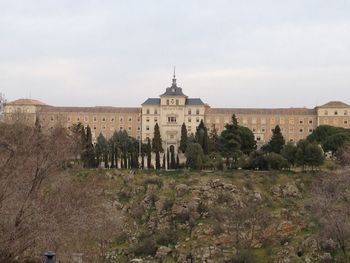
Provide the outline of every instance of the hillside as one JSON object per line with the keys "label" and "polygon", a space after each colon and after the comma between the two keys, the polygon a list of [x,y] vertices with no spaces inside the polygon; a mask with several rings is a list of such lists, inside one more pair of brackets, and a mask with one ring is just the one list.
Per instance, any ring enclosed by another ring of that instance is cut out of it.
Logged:
{"label": "hillside", "polygon": [[277,262],[331,262],[329,256],[341,257],[334,241],[322,237],[320,227],[310,211],[310,188],[320,178],[318,174],[306,173],[250,172],[241,171],[225,172],[159,172],[157,175],[153,172],[108,171],[104,170],[94,171],[73,171],[74,176],[85,180],[97,176],[104,182],[98,186],[103,188],[104,193],[108,198],[110,207],[123,218],[118,232],[104,250],[110,262],[166,262]]}

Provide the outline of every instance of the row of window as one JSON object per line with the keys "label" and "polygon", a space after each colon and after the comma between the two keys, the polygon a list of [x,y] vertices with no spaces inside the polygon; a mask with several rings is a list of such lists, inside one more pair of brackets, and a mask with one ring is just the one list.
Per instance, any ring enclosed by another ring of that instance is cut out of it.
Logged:
{"label": "row of window", "polygon": [[[339,111],[338,110],[334,110],[333,114],[337,116],[337,115],[341,115]],[[345,110],[342,112],[344,116],[347,116],[348,114],[348,110]],[[324,115],[329,115],[330,114],[328,110],[325,110],[324,113]]]}
{"label": "row of window", "polygon": [[[344,125],[348,125],[349,122],[348,119],[343,119],[343,123]],[[330,124],[330,121],[328,119],[324,119],[323,122],[323,124]],[[333,119],[333,124],[339,124],[339,120],[337,119]]]}
{"label": "row of window", "polygon": [[[158,109],[153,109],[153,114],[157,115],[158,113]],[[146,114],[151,114],[151,110],[150,109],[146,109]],[[188,109],[188,115],[192,115],[192,110],[190,109]],[[198,109],[196,109],[196,115],[199,115],[200,114],[200,110]]]}
{"label": "row of window", "polygon": [[[68,116],[67,119],[68,122],[80,122],[84,121],[85,122],[89,122],[89,116],[79,117],[79,116],[75,118]],[[105,116],[98,118],[97,116],[93,116],[93,122],[102,121],[100,122],[105,122],[109,121],[111,122],[115,122],[116,118],[114,117],[103,117]],[[119,122],[122,123],[123,123],[125,118],[122,116],[120,117],[119,118]],[[132,117],[128,117],[127,120],[128,122],[132,122],[133,120],[133,118]],[[54,115],[50,117],[51,122],[52,121],[55,121],[55,117]],[[140,122],[140,118],[138,116],[137,121]]]}
{"label": "row of window", "polygon": [[[278,123],[283,125],[284,123],[285,125],[287,120],[290,125],[294,125],[296,122],[297,121],[293,118],[287,118],[289,119],[281,118],[272,118],[268,119],[264,118],[259,119],[255,118],[247,119],[249,118],[244,118],[242,119],[242,123],[243,125],[254,124],[259,124],[257,123],[263,124],[267,124],[268,120],[272,125],[277,123],[277,119],[279,121]],[[315,120],[311,119],[306,120],[304,119],[298,119],[298,121],[297,123],[301,125],[308,123],[309,124],[313,124]],[[208,123],[214,122],[214,119],[209,119],[209,118],[205,121]],[[215,122],[216,124],[220,123],[220,119],[216,117]],[[224,120],[224,122],[225,124],[230,122],[230,120],[228,118]],[[240,118],[238,118],[238,122],[240,122]],[[249,121],[250,119],[250,123]]]}

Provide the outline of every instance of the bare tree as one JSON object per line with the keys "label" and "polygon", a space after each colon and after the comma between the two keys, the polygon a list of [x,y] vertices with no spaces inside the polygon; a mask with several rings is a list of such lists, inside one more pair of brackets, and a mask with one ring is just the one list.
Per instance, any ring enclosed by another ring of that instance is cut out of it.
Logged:
{"label": "bare tree", "polygon": [[349,170],[343,170],[337,172],[324,174],[316,181],[313,187],[311,207],[314,213],[318,219],[322,227],[321,234],[327,238],[332,238],[338,245],[344,255],[345,260],[349,260],[348,252],[350,245],[350,190],[349,192],[350,183]]}
{"label": "bare tree", "polygon": [[[36,127],[29,127],[18,123],[9,125],[0,123],[0,262],[13,262],[16,258],[37,255],[49,248],[60,251],[69,251],[73,249],[86,252],[87,248],[84,241],[88,239],[93,243],[101,240],[97,233],[105,233],[104,240],[108,240],[117,230],[116,220],[104,204],[108,201],[96,186],[100,183],[91,177],[87,180],[80,181],[70,175],[66,165],[72,157],[76,156],[79,149],[79,145],[74,134],[68,133],[65,129],[58,127],[47,133],[42,132]],[[103,231],[102,227],[108,225],[110,229]],[[97,259],[90,262],[98,262]]]}

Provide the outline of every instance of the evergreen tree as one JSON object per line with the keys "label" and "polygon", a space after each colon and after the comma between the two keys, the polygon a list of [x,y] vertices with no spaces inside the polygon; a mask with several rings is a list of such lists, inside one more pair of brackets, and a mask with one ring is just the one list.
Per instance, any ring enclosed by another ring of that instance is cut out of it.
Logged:
{"label": "evergreen tree", "polygon": [[203,149],[199,143],[189,143],[187,147],[185,155],[186,155],[186,163],[187,167],[194,169],[202,169],[204,157]]}
{"label": "evergreen tree", "polygon": [[185,153],[187,145],[188,138],[188,134],[187,129],[185,123],[183,123],[181,129],[181,136],[179,149],[183,152],[181,153]]}
{"label": "evergreen tree", "polygon": [[241,152],[247,155],[249,155],[252,151],[256,150],[257,147],[254,135],[252,131],[248,128],[247,127],[239,126],[238,131],[238,132],[240,139],[241,144],[240,148]]}
{"label": "evergreen tree", "polygon": [[297,149],[296,145],[292,142],[290,142],[285,145],[284,146],[281,152],[281,155],[288,161],[291,166],[294,166],[296,162],[296,155]]}
{"label": "evergreen tree", "polygon": [[171,169],[176,169],[175,153],[175,152],[173,145],[170,149],[170,153],[171,157],[170,165]]}
{"label": "evergreen tree", "polygon": [[307,165],[311,166],[311,167],[313,171],[315,166],[316,167],[321,166],[324,162],[325,159],[323,150],[322,149],[316,142],[313,142],[308,145],[305,152],[305,157]]}
{"label": "evergreen tree", "polygon": [[107,168],[108,164],[108,144],[106,138],[102,135],[104,134],[100,133],[97,139],[97,142],[95,146],[95,151],[97,162],[97,166],[99,166],[101,162],[102,161],[103,161],[106,168]]}
{"label": "evergreen tree", "polygon": [[169,169],[171,167],[170,164],[170,157],[169,148],[167,148],[166,154],[167,168]]}
{"label": "evergreen tree", "polygon": [[210,131],[209,136],[209,152],[214,153],[219,152],[220,148],[219,147],[219,137],[217,131],[217,130],[214,125],[212,130]]}
{"label": "evergreen tree", "polygon": [[162,168],[165,169],[166,169],[166,161],[165,152],[163,155],[163,161]]}
{"label": "evergreen tree", "polygon": [[95,157],[93,144],[92,143],[92,135],[90,126],[88,125],[86,129],[86,133],[85,148],[85,164],[84,166],[88,168],[92,168],[96,167]]}
{"label": "evergreen tree", "polygon": [[266,144],[265,150],[269,152],[280,153],[282,149],[285,144],[285,140],[281,132],[279,125],[277,125],[273,130],[273,134],[271,139],[267,145]]}
{"label": "evergreen tree", "polygon": [[176,161],[176,169],[179,169],[180,165],[179,156],[179,154],[177,154]]}
{"label": "evergreen tree", "polygon": [[239,132],[239,128],[236,116],[233,114],[231,123],[229,123],[225,125],[225,129],[221,134],[219,138],[221,155],[226,158],[226,162],[227,166],[230,166],[230,159],[233,159],[233,161],[236,161],[241,154],[240,147],[241,149],[241,140]]}
{"label": "evergreen tree", "polygon": [[150,169],[151,167],[151,143],[149,137],[147,140],[147,146],[146,150],[147,158],[147,168]]}
{"label": "evergreen tree", "polygon": [[158,124],[157,122],[154,128],[154,136],[152,142],[152,149],[156,154],[156,169],[160,169],[160,152],[163,152],[162,143],[162,141]]}
{"label": "evergreen tree", "polygon": [[209,140],[207,128],[205,126],[203,121],[202,119],[198,127],[197,128],[195,136],[196,142],[200,144],[203,150],[204,154],[208,154],[209,152]]}

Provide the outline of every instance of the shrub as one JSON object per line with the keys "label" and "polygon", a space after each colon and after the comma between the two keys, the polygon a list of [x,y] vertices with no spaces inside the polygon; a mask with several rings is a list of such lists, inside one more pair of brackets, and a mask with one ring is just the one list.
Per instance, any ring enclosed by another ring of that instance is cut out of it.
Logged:
{"label": "shrub", "polygon": [[160,188],[162,187],[163,183],[162,179],[157,177],[150,177],[145,179],[144,178],[143,184],[145,185],[152,184],[156,185]]}
{"label": "shrub", "polygon": [[157,239],[157,244],[164,246],[173,245],[175,245],[177,241],[177,234],[174,230],[168,229],[164,230],[159,234],[159,235]]}
{"label": "shrub", "polygon": [[241,250],[229,261],[227,262],[232,263],[255,263],[256,261],[253,254],[250,250]]}
{"label": "shrub", "polygon": [[137,256],[147,256],[145,255],[155,256],[156,253],[158,248],[157,244],[154,238],[150,237],[144,237],[146,238],[141,238],[137,244],[130,248],[130,252],[136,255]]}
{"label": "shrub", "polygon": [[266,157],[266,158],[268,165],[269,168],[275,170],[281,170],[285,168],[289,168],[289,166],[290,166],[288,162],[284,157],[279,154],[275,153],[269,153]]}

